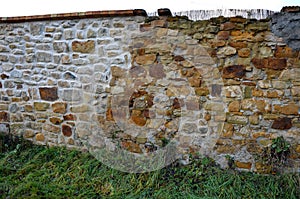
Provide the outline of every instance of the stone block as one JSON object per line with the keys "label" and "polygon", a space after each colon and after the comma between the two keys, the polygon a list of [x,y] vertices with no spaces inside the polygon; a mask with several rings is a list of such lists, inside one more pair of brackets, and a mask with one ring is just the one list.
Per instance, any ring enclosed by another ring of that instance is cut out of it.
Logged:
{"label": "stone block", "polygon": [[286,117],[284,118],[279,118],[275,120],[274,121],[272,124],[271,128],[275,129],[284,130],[290,129],[292,126],[292,119],[290,118],[286,118]]}
{"label": "stone block", "polygon": [[50,106],[50,104],[45,102],[34,102],[34,109],[37,111],[46,111]]}
{"label": "stone block", "polygon": [[89,40],[85,41],[73,41],[72,44],[72,48],[73,52],[88,53],[93,53],[95,50],[95,41]]}
{"label": "stone block", "polygon": [[58,91],[57,87],[40,87],[39,90],[40,96],[42,100],[49,101],[54,101],[58,99]]}
{"label": "stone block", "polygon": [[67,104],[63,102],[57,102],[53,104],[52,105],[52,109],[54,113],[59,113],[63,114],[66,113]]}
{"label": "stone block", "polygon": [[0,122],[9,122],[10,120],[10,116],[8,112],[0,112]]}
{"label": "stone block", "polygon": [[69,137],[72,135],[72,127],[68,125],[64,124],[62,126],[62,132],[64,136]]}

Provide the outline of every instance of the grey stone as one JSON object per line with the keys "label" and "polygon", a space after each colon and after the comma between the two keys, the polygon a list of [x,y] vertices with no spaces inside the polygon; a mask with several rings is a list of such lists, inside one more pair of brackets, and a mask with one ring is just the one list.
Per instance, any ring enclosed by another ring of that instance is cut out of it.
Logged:
{"label": "grey stone", "polygon": [[66,42],[64,42],[58,41],[60,42],[54,42],[53,45],[53,49],[57,52],[59,53],[64,52],[68,52],[68,46]]}
{"label": "grey stone", "polygon": [[62,95],[62,99],[66,101],[80,101],[82,99],[83,93],[82,91],[73,89],[65,89],[64,91],[63,89]]}
{"label": "grey stone", "polygon": [[38,62],[51,62],[52,60],[52,53],[46,52],[40,52],[42,51],[36,53],[36,57]]}

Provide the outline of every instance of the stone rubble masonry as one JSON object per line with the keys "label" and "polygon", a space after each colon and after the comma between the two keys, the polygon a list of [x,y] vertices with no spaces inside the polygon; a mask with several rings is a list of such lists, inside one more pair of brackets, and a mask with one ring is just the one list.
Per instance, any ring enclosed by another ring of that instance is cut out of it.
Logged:
{"label": "stone rubble masonry", "polygon": [[[37,144],[53,146],[65,146],[82,150],[87,149],[84,143],[104,145],[109,139],[125,150],[135,153],[147,153],[163,147],[173,138],[178,140],[181,154],[203,152],[219,161],[228,155],[234,158],[235,166],[239,169],[261,172],[266,165],[254,158],[266,147],[270,145],[272,139],[282,135],[290,142],[294,150],[289,158],[290,166],[293,170],[299,169],[300,153],[300,29],[300,7],[287,7],[267,19],[261,20],[247,19],[240,17],[226,18],[222,16],[201,21],[191,21],[187,17],[171,16],[169,9],[160,9],[158,17],[147,17],[145,10],[103,11],[19,17],[0,18],[0,133],[19,134]],[[126,133],[115,126],[125,121],[128,125]],[[224,122],[223,128],[219,128],[218,122]],[[149,129],[154,129],[155,133],[149,135]],[[97,141],[96,133],[103,137]],[[229,166],[223,160],[223,167]],[[222,98],[224,104],[217,100]]]}

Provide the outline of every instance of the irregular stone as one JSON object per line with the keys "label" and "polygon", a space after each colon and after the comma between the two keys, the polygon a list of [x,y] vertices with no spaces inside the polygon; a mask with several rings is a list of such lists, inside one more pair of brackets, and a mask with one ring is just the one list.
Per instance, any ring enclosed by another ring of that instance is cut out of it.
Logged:
{"label": "irregular stone", "polygon": [[225,89],[225,93],[226,97],[230,97],[234,98],[235,97],[240,97],[240,99],[243,95],[243,93],[240,86],[226,86]]}
{"label": "irregular stone", "polygon": [[146,124],[147,120],[144,116],[140,110],[132,110],[131,116],[131,120],[137,125],[140,126],[144,126]]}
{"label": "irregular stone", "polygon": [[286,118],[286,117],[284,118],[279,118],[275,120],[274,121],[271,127],[271,128],[276,129],[283,130],[290,129],[292,126],[292,119],[290,118]]}
{"label": "irregular stone", "polygon": [[75,121],[76,120],[76,116],[72,114],[68,114],[63,116],[64,120],[68,120]]}
{"label": "irregular stone", "polygon": [[238,49],[238,53],[239,57],[246,58],[250,56],[251,52],[252,51],[248,48],[243,48],[239,50]]}
{"label": "irregular stone", "polygon": [[277,46],[276,47],[275,54],[274,52],[275,57],[280,58],[290,58],[297,57],[297,53],[298,55],[297,51],[293,51],[293,49],[289,47],[285,47]]}
{"label": "irregular stone", "polygon": [[50,106],[50,104],[45,102],[34,102],[34,109],[37,111],[46,111]]}
{"label": "irregular stone", "polygon": [[224,78],[228,78],[232,79],[237,78],[243,78],[245,76],[246,72],[246,68],[244,66],[240,65],[233,65],[231,66],[225,67],[223,68],[223,72],[222,77]]}
{"label": "irregular stone", "polygon": [[23,133],[24,138],[31,138],[35,136],[35,134],[33,130],[31,130],[27,129],[26,131],[25,129],[24,135]]}
{"label": "irregular stone", "polygon": [[156,59],[156,55],[152,54],[144,54],[146,55],[137,56],[135,59],[136,63],[142,65],[148,65],[153,64]]}
{"label": "irregular stone", "polygon": [[235,161],[235,164],[237,168],[246,169],[250,170],[252,166],[252,163],[250,162],[245,162]]}
{"label": "irregular stone", "polygon": [[218,50],[217,55],[220,57],[224,57],[224,55],[226,56],[230,56],[236,54],[236,49],[232,47],[228,46],[227,47],[223,47]]}
{"label": "irregular stone", "polygon": [[207,88],[198,87],[200,88],[195,88],[195,94],[199,96],[207,96],[209,93],[209,89]]}
{"label": "irregular stone", "polygon": [[91,111],[91,110],[90,106],[86,104],[81,104],[83,105],[73,106],[69,109],[74,113],[82,113]]}
{"label": "irregular stone", "polygon": [[86,40],[88,41],[73,41],[72,44],[72,48],[73,52],[88,53],[93,53],[95,50],[95,42],[91,40]]}
{"label": "irregular stone", "polygon": [[37,62],[52,62],[52,53],[39,51],[40,52],[36,52],[35,56],[37,60]]}
{"label": "irregular stone", "polygon": [[111,73],[113,77],[120,78],[126,76],[126,70],[117,66],[112,66],[111,69]]}
{"label": "irregular stone", "polygon": [[40,95],[42,100],[49,101],[54,101],[58,99],[58,94],[57,87],[40,87],[39,90]]}
{"label": "irregular stone", "polygon": [[282,114],[289,115],[298,115],[299,110],[299,106],[295,104],[291,104],[293,103],[289,104],[285,106],[281,107],[280,111]]}
{"label": "irregular stone", "polygon": [[240,102],[238,101],[234,101],[230,103],[228,107],[229,112],[239,112],[240,110]]}
{"label": "irregular stone", "polygon": [[149,74],[150,76],[155,78],[157,79],[161,79],[165,77],[166,77],[166,75],[164,71],[164,66],[161,64],[155,64],[151,66],[150,66],[149,70]]}
{"label": "irregular stone", "polygon": [[63,114],[66,113],[67,104],[63,102],[57,102],[53,104],[52,105],[52,109],[54,113],[59,113]]}
{"label": "irregular stone", "polygon": [[43,142],[45,141],[45,136],[41,133],[39,133],[35,135],[35,137],[36,141]]}
{"label": "irregular stone", "polygon": [[62,132],[64,136],[69,137],[72,135],[72,127],[68,125],[64,124],[62,126]]}
{"label": "irregular stone", "polygon": [[255,67],[259,69],[266,68],[277,70],[281,70],[286,68],[287,67],[287,63],[286,59],[272,58],[267,58],[261,59],[257,58],[253,58],[251,61]]}
{"label": "irregular stone", "polygon": [[227,122],[230,123],[235,124],[239,124],[246,125],[248,122],[248,118],[244,116],[240,116],[234,115],[232,116],[227,116]]}
{"label": "irregular stone", "polygon": [[231,41],[231,43],[230,41],[228,45],[237,49],[247,48],[245,47],[247,47],[247,43],[245,42],[235,42]]}
{"label": "irregular stone", "polygon": [[55,133],[59,133],[61,129],[60,128],[60,127],[55,125],[49,124],[44,124],[43,126],[43,130],[46,131]]}
{"label": "irregular stone", "polygon": [[8,112],[0,112],[0,122],[9,122],[10,120],[10,116]]}
{"label": "irregular stone", "polygon": [[251,115],[250,117],[249,115],[249,120],[250,124],[257,125],[259,124],[259,119],[258,115]]}
{"label": "irregular stone", "polygon": [[217,37],[218,39],[223,40],[227,40],[229,37],[229,31],[220,31],[219,33],[218,31]]}
{"label": "irregular stone", "polygon": [[56,51],[58,53],[64,52],[68,52],[68,46],[66,42],[60,41],[56,41],[54,42],[53,43],[53,47],[54,51]]}
{"label": "irregular stone", "polygon": [[237,26],[233,23],[231,22],[227,22],[223,24],[221,24],[220,29],[223,30],[231,30],[235,28]]}
{"label": "irregular stone", "polygon": [[267,89],[272,87],[271,82],[268,80],[259,80],[257,83],[258,86],[263,89]]}
{"label": "irregular stone", "polygon": [[58,125],[62,123],[63,122],[60,118],[56,117],[52,117],[49,119],[52,124]]}

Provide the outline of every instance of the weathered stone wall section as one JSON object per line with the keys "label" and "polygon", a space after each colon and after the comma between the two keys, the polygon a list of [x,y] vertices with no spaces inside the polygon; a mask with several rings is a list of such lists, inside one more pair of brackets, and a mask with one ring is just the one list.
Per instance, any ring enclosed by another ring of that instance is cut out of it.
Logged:
{"label": "weathered stone wall section", "polygon": [[[165,142],[173,138],[179,129],[177,119],[183,115],[182,109],[197,111],[191,118],[195,118],[196,123],[183,126],[184,135],[178,138],[182,154],[202,152],[213,157],[224,167],[228,166],[226,156],[231,156],[235,161],[237,168],[255,171],[264,171],[266,166],[255,159],[255,155],[260,154],[265,146],[270,145],[272,139],[283,135],[291,144],[290,167],[300,168],[300,81],[299,38],[294,34],[287,39],[288,32],[282,31],[281,21],[276,14],[275,19],[255,20],[238,17],[227,18],[221,17],[200,21],[191,21],[184,17],[158,17],[150,18],[138,16],[123,17],[23,22],[24,23],[0,23],[0,132],[18,134],[38,144],[66,146],[71,148],[86,149],[86,143],[95,138],[96,145],[116,139],[124,149],[137,153],[148,152],[164,146]],[[151,114],[166,120],[162,129],[151,137],[146,134],[122,134],[115,126],[117,119],[127,116],[134,127],[128,130],[141,129],[155,126]],[[212,78],[221,79],[223,84],[213,84],[210,89],[203,79],[205,71],[200,68],[208,65],[213,68]],[[158,93],[162,93],[166,96],[165,105],[156,113],[152,113],[151,109]],[[225,97],[225,108],[210,106],[207,101],[220,94]],[[96,140],[90,121],[99,122],[104,139]],[[209,138],[204,141],[214,143],[208,151],[195,138],[195,134]],[[213,119],[225,123],[221,132],[207,127]],[[291,17],[294,25],[300,23],[299,12],[281,14],[287,17]],[[129,106],[130,112],[114,112],[112,103],[116,102],[125,108]],[[128,95],[125,88],[131,85],[140,89],[128,94],[131,98],[123,100],[121,96]],[[184,98],[177,98],[172,92],[176,89]],[[217,115],[209,114],[212,109],[223,112]],[[210,60],[197,58],[208,55]],[[218,135],[210,139],[211,134]]]}

